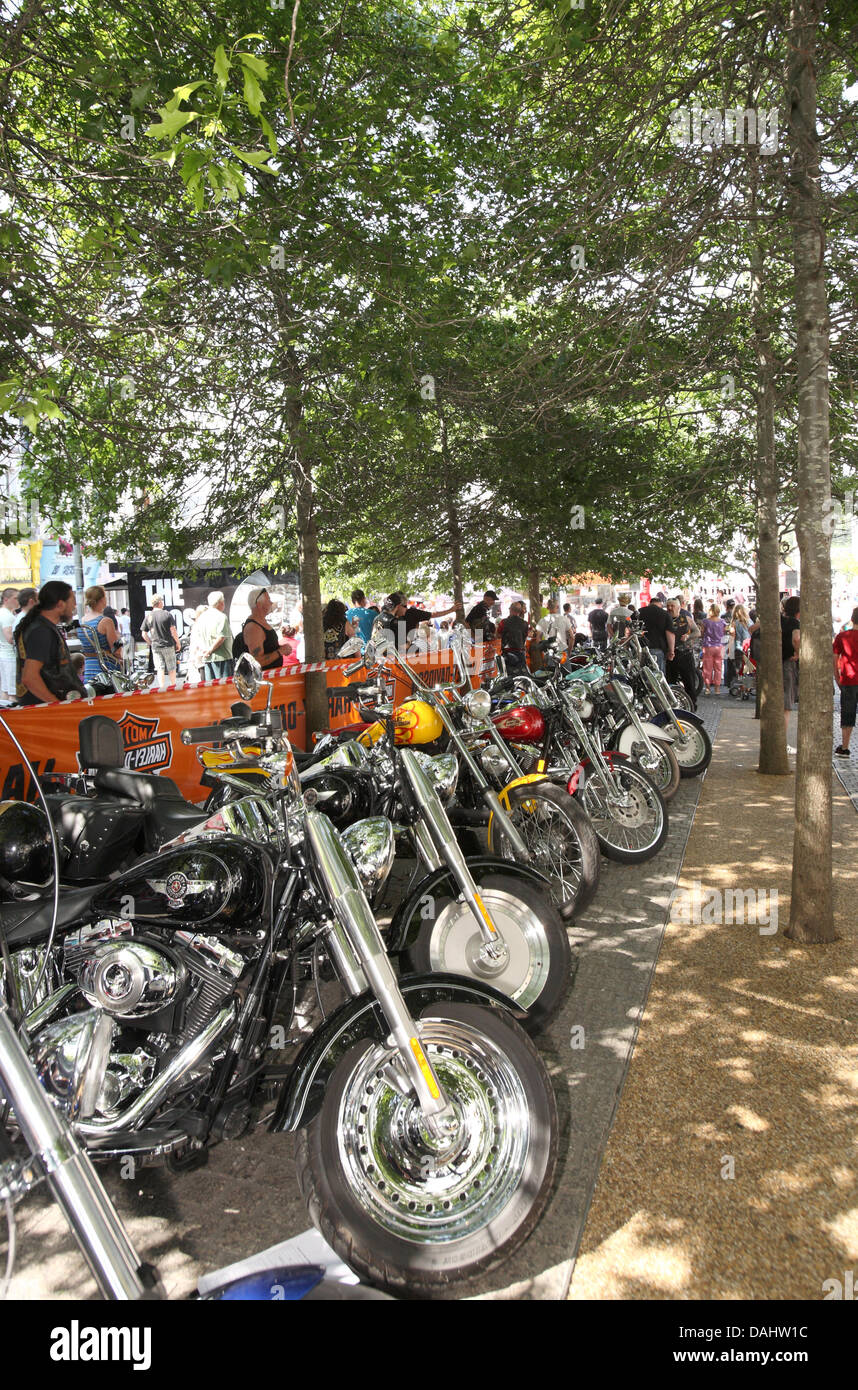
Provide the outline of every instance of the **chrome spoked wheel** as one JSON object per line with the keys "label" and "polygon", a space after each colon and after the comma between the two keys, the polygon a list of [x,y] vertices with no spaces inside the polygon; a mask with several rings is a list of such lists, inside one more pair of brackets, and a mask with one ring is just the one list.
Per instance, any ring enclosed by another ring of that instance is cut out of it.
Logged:
{"label": "chrome spoked wheel", "polygon": [[635,761],[655,784],[665,800],[669,800],[675,793],[678,788],[680,780],[679,766],[671,745],[661,742],[655,744],[657,751],[655,756],[650,755],[644,743],[635,741],[627,749],[623,745],[623,749]]}
{"label": "chrome spoked wheel", "polygon": [[607,856],[622,862],[642,861],[651,858],[662,845],[667,833],[667,811],[661,794],[649,777],[636,768],[625,765],[614,767],[613,777],[616,789],[611,795],[607,794],[600,781],[591,773],[583,789],[582,798],[601,846]]}
{"label": "chrome spoked wheel", "polygon": [[[544,875],[550,881],[552,898],[556,905],[565,909],[570,904],[580,910],[590,901],[597,887],[599,872],[599,849],[593,826],[565,789],[548,783],[515,786],[508,791],[509,814],[527,849],[526,863]],[[517,858],[514,850],[494,821],[490,827],[489,848],[510,860]]]}
{"label": "chrome spoked wheel", "polygon": [[694,704],[689,694],[684,685],[678,683],[670,686],[674,702],[674,707],[684,709],[691,712],[694,708]]}
{"label": "chrome spoked wheel", "polygon": [[339,1109],[339,1157],[349,1194],[375,1224],[400,1239],[422,1244],[465,1239],[499,1218],[520,1185],[530,1144],[532,1119],[522,1080],[499,1046],[467,1025],[453,1020],[428,1019],[423,1026],[422,1044],[456,1110],[460,1129],[446,1152],[435,1147],[425,1131],[419,1107],[413,1096],[400,1094],[385,1077],[384,1066],[396,1054],[379,1044],[365,1052],[344,1090]]}
{"label": "chrome spoked wheel", "polygon": [[[443,1145],[433,1141],[408,1087],[399,1080],[401,1063],[377,1034],[378,1020],[367,1020],[373,1034],[346,1050],[326,1078],[319,1110],[297,1137],[296,1158],[299,1180],[313,1222],[346,1262],[372,1284],[413,1295],[458,1289],[463,1281],[500,1264],[528,1238],[546,1206],[556,1170],[558,1126],[554,1093],[545,1065],[529,1038],[505,1011],[450,998],[424,1006],[419,1025],[421,1042],[451,1102],[458,1124]],[[445,994],[460,992],[449,983],[439,987]],[[426,985],[411,985],[425,999]]]}

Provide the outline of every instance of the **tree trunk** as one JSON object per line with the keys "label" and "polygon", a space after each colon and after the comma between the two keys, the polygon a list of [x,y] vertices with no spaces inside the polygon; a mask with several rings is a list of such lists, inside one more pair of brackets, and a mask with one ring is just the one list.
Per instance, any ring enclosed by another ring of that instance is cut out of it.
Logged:
{"label": "tree trunk", "polygon": [[[309,472],[298,469],[295,474],[298,552],[305,645],[305,662],[323,662],[325,658],[318,541],[312,478]],[[329,725],[329,711],[326,672],[305,672],[305,699],[306,727],[308,747],[312,746],[311,734],[325,731]]]}
{"label": "tree trunk", "polygon": [[[295,492],[296,525],[306,663],[321,662],[325,660],[318,539],[312,470],[303,436],[303,404],[301,394],[301,368],[293,348],[288,346],[285,353],[289,386],[285,412],[292,453],[291,468]],[[329,727],[329,711],[326,672],[305,672],[305,727],[308,747],[312,747],[312,734],[322,732]]]}
{"label": "tree trunk", "polygon": [[829,412],[829,328],[819,174],[816,73],[817,27],[823,11],[823,0],[793,0],[789,37],[788,88],[792,194],[790,213],[793,235],[798,391],[797,535],[801,564],[800,702],[799,706],[794,845],[790,921],[785,935],[798,942],[817,943],[835,941],[832,896],[832,795],[831,748],[833,709],[830,540],[825,522],[830,512]]}
{"label": "tree trunk", "polygon": [[757,674],[757,710],[760,720],[759,772],[771,775],[787,775],[789,770],[783,714],[783,675],[778,581],[779,539],[777,507],[778,473],[775,456],[773,358],[769,325],[765,307],[764,276],[765,258],[764,245],[758,237],[756,219],[756,161],[752,177],[751,215],[752,253],[751,276],[751,306],[757,364],[756,419],[756,476],[757,592],[761,645]]}
{"label": "tree trunk", "polygon": [[452,481],[452,467],[449,450],[446,419],[441,403],[440,396],[436,391],[436,406],[439,419],[445,505],[446,509],[451,560],[453,592],[457,621],[463,623],[465,616],[461,543],[461,528],[458,503]]}
{"label": "tree trunk", "polygon": [[540,572],[538,566],[532,565],[528,570],[528,599],[531,616],[531,620],[535,625],[540,619],[541,598],[540,583]]}

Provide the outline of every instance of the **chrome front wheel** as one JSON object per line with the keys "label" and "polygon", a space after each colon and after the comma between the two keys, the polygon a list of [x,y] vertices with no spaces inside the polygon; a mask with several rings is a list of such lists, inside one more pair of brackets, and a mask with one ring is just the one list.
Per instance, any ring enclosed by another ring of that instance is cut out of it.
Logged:
{"label": "chrome front wheel", "polygon": [[[664,800],[656,786],[646,774],[626,760],[619,761],[614,754],[611,791],[607,792],[591,769],[579,794],[591,819],[601,847],[607,857],[619,862],[643,862],[654,856],[665,842],[668,829],[668,815]],[[612,755],[606,754],[606,762],[611,761]]]}
{"label": "chrome front wheel", "polygon": [[421,925],[415,941],[406,958],[406,969],[468,975],[495,987],[528,1012],[528,1028],[532,1031],[542,1027],[561,1004],[571,980],[571,955],[566,929],[548,894],[531,881],[516,876],[513,871],[491,874],[474,871],[477,888],[489,915],[503,937],[503,947],[498,955],[489,951],[470,907],[451,893],[449,883],[441,885],[421,903]]}
{"label": "chrome front wheel", "polygon": [[[511,786],[502,796],[509,807],[508,814],[527,847],[526,863],[543,874],[551,883],[553,900],[566,917],[583,910],[592,899],[598,885],[600,869],[599,845],[585,808],[580,807],[566,789],[546,781]],[[489,824],[488,845],[490,851],[510,860],[516,860],[515,852],[493,815]]]}
{"label": "chrome front wheel", "polygon": [[344,1056],[330,1078],[319,1114],[299,1137],[299,1174],[312,1216],[324,1236],[353,1268],[376,1284],[392,1290],[429,1291],[468,1278],[506,1258],[529,1234],[547,1201],[556,1163],[557,1116],[546,1068],[527,1037],[511,1019],[495,1011],[468,1004],[447,1003],[429,1007],[421,1020],[421,1042],[457,1113],[458,1131],[442,1148],[430,1140],[415,1098],[398,1090],[386,1066],[396,1055],[385,1043],[363,1041]]}

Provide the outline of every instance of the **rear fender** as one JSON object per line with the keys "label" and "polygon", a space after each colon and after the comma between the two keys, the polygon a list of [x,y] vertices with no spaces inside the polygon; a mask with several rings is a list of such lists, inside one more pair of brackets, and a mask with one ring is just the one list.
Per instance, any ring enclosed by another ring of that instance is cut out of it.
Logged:
{"label": "rear fender", "polygon": [[[454,896],[458,895],[453,883],[451,872],[446,865],[425,876],[416,886],[408,898],[400,904],[385,935],[387,949],[390,954],[396,954],[410,947],[418,936],[424,918],[422,914],[426,898],[431,896],[444,885],[449,883]],[[525,880],[550,893],[551,887],[549,880],[537,870],[488,854],[477,856],[469,856],[467,860],[468,869],[475,879],[485,871]]]}
{"label": "rear fender", "polygon": [[[277,1109],[268,1127],[274,1132],[290,1132],[310,1122],[320,1108],[331,1074],[343,1056],[355,1045],[365,1039],[382,1042],[389,1036],[390,1029],[377,998],[367,992],[355,998],[348,1000],[326,1020],[300,1052],[281,1093]],[[472,1003],[495,1009],[523,1024],[526,1016],[511,1000],[490,986],[455,975],[425,973],[401,977],[399,986],[412,1016],[416,1016],[429,1005],[456,1002]]]}

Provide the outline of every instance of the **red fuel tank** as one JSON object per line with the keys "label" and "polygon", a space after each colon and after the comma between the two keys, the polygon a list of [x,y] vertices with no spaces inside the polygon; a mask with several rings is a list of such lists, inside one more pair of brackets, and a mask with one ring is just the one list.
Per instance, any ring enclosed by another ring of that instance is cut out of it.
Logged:
{"label": "red fuel tank", "polygon": [[544,737],[546,727],[543,713],[536,706],[524,705],[508,708],[492,717],[492,721],[505,740],[539,744]]}

